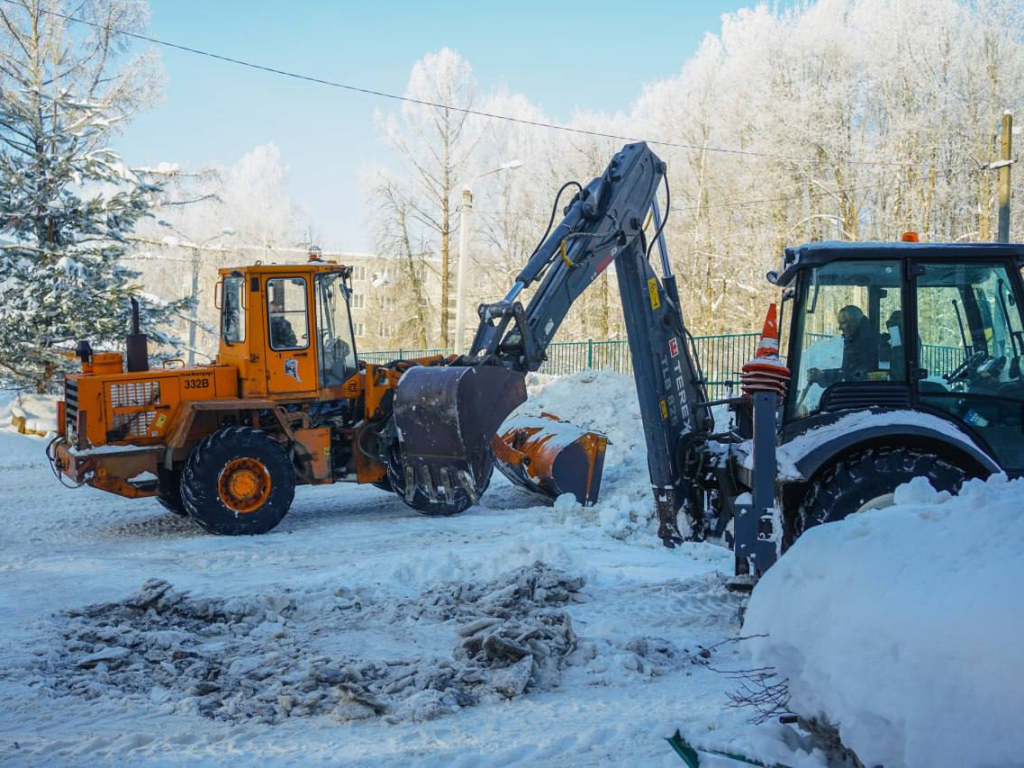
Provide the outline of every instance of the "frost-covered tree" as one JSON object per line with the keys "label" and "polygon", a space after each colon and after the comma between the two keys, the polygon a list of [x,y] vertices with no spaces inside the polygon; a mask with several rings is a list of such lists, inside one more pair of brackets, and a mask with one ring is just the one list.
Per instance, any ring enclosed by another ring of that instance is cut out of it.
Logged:
{"label": "frost-covered tree", "polygon": [[[137,30],[146,22],[147,8],[140,0],[86,0],[70,4],[54,0],[27,0],[21,4],[0,4],[0,260],[0,367],[6,380],[43,392],[53,385],[65,361],[61,353],[74,348],[76,340],[87,339],[95,346],[114,345],[128,331],[129,298],[140,292],[132,273],[121,264],[129,235],[138,220],[149,212],[159,187],[128,168],[108,145],[115,130],[152,95],[154,67],[151,55],[128,56],[125,37],[114,30]],[[149,306],[147,316],[149,329],[177,306]],[[97,26],[78,26],[62,17],[73,15]]]}
{"label": "frost-covered tree", "polygon": [[[514,119],[562,124],[585,133],[562,132],[505,121],[467,119],[474,140],[462,143],[460,181],[515,157],[524,163],[520,171],[476,185],[471,253],[478,276],[473,304],[500,296],[544,231],[554,191],[571,178],[586,183],[625,142],[584,132],[648,139],[668,165],[672,204],[665,231],[688,322],[695,334],[759,330],[766,303],[778,294],[764,279],[765,272],[778,266],[783,247],[816,240],[896,240],[902,231],[916,230],[926,242],[986,240],[995,236],[995,174],[982,168],[995,160],[996,130],[1004,110],[1014,111],[1018,124],[1024,115],[1024,5],[1018,0],[810,0],[776,7],[764,2],[723,16],[721,29],[707,37],[675,74],[649,82],[628,110],[612,114],[579,111],[567,119],[546,114],[522,95],[496,90],[476,96],[481,111]],[[622,337],[617,283],[610,270],[579,299],[559,330],[559,339]],[[440,199],[427,191],[439,178],[437,145],[420,142],[402,147],[391,180],[410,193],[412,223],[417,226],[424,201],[433,201],[428,217],[439,211]],[[416,116],[420,133],[403,129],[403,137],[432,136],[440,111],[406,104],[400,118]],[[410,87],[410,96],[463,106],[454,95]],[[1013,205],[1011,231],[1017,240],[1024,231],[1024,206]],[[1024,175],[1013,171],[1013,200],[1020,198]]]}
{"label": "frost-covered tree", "polygon": [[476,99],[476,88],[470,65],[457,53],[445,47],[436,53],[427,54],[413,66],[405,94],[406,98],[428,104],[404,103],[399,114],[379,121],[387,141],[398,150],[410,183],[403,207],[408,209],[409,224],[418,228],[416,233],[428,234],[440,258],[441,281],[440,302],[440,344],[445,347],[449,345],[450,301],[450,251],[456,223],[455,207],[462,183],[467,181],[471,158],[479,137],[479,122],[460,109],[473,109]]}
{"label": "frost-covered tree", "polygon": [[289,168],[283,161],[279,148],[272,143],[255,147],[228,169],[222,194],[225,206],[221,215],[237,233],[237,241],[251,246],[259,246],[265,249],[264,259],[272,256],[274,249],[296,246],[304,238],[300,224],[302,213],[288,191]]}

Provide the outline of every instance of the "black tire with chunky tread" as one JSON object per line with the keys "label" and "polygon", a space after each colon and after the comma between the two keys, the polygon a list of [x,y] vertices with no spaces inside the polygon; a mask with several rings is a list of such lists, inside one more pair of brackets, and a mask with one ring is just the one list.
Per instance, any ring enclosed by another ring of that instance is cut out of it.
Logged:
{"label": "black tire with chunky tread", "polygon": [[[442,517],[453,516],[461,513],[474,504],[463,488],[456,486],[453,495],[454,501],[450,505],[441,497],[433,503],[419,487],[410,502],[406,497],[404,471],[396,446],[391,460],[387,464],[387,478],[394,493],[409,506],[424,516]],[[483,495],[489,486],[494,467],[493,457],[487,456],[484,463],[483,482],[477,487],[478,497]]]}
{"label": "black tire with chunky tread", "polygon": [[812,488],[804,498],[797,514],[788,527],[785,544],[788,548],[807,528],[824,523],[837,521],[860,509],[868,501],[894,492],[897,487],[917,477],[925,476],[936,490],[957,492],[968,475],[964,470],[928,451],[909,448],[878,448],[856,453],[831,465],[814,483]]}
{"label": "black tire with chunky tread", "polygon": [[[191,519],[208,532],[220,535],[256,535],[268,532],[278,525],[287,513],[294,497],[295,485],[295,473],[291,461],[282,446],[265,432],[247,427],[229,427],[217,431],[206,437],[192,450],[182,473],[181,492],[185,507]],[[250,458],[259,461],[270,475],[271,487],[267,500],[256,510],[243,514],[232,510],[223,503],[218,492],[218,483],[222,469],[230,462],[240,458]]]}
{"label": "black tire with chunky tread", "polygon": [[181,484],[182,468],[178,467],[172,470],[166,470],[162,466],[159,470],[159,488],[157,498],[158,502],[166,509],[176,515],[183,516],[188,516],[181,494]]}

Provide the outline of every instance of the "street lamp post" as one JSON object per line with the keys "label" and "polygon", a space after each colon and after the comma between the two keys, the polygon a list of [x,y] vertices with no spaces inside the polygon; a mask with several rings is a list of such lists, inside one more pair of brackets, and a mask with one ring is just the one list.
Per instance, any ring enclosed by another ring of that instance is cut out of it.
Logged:
{"label": "street lamp post", "polygon": [[473,201],[472,184],[486,176],[504,171],[512,171],[522,166],[522,162],[518,159],[504,163],[497,168],[474,177],[462,190],[462,203],[460,211],[459,261],[457,276],[456,313],[454,340],[454,350],[456,354],[463,354],[465,350],[466,318],[466,295],[468,284],[468,244]]}

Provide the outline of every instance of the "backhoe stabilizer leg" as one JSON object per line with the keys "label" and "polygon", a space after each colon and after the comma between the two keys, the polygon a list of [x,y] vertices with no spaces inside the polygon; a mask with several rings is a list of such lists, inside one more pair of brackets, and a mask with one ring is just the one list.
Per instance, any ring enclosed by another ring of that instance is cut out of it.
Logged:
{"label": "backhoe stabilizer leg", "polygon": [[677,520],[678,511],[675,502],[675,493],[673,489],[666,489],[654,488],[655,508],[659,523],[658,535],[666,547],[673,548],[683,543],[684,539],[678,527]]}

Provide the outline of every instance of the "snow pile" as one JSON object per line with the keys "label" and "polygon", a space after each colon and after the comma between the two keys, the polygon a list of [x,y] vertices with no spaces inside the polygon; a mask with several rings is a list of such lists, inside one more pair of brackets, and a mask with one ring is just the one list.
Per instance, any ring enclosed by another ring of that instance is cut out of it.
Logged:
{"label": "snow pile", "polygon": [[547,412],[586,431],[592,430],[607,434],[608,442],[599,501],[592,509],[584,510],[576,506],[571,496],[556,503],[556,513],[577,515],[598,523],[605,532],[618,539],[640,541],[659,546],[646,453],[646,444],[633,377],[606,370],[587,370],[570,376],[556,377],[532,374],[527,378],[528,400],[510,415],[506,423]]}
{"label": "snow pile", "polygon": [[[539,563],[483,584],[458,583],[427,592],[417,600],[374,605],[374,595],[341,589],[330,598],[282,593],[251,598],[195,599],[154,578],[128,599],[69,612],[61,631],[65,646],[42,664],[42,675],[54,688],[87,697],[140,696],[178,712],[195,712],[214,719],[277,722],[288,717],[329,715],[342,722],[387,714],[390,720],[427,720],[484,702],[516,697],[533,688],[544,689],[557,686],[562,665],[576,642],[570,617],[557,609],[574,600],[584,581]],[[387,622],[454,622],[456,639],[451,659],[426,657],[372,660],[312,653],[307,639],[322,633],[346,633],[375,613],[384,613]],[[339,618],[322,621],[324,612]]]}
{"label": "snow pile", "polygon": [[968,481],[957,498],[934,491],[923,477],[897,489],[894,508],[852,516],[844,521],[810,529],[761,581],[752,596],[743,633],[769,636],[755,641],[754,663],[774,667],[789,681],[791,709],[804,717],[830,721],[864,765],[907,766],[959,765],[968,766],[1020,765],[1021,759],[1020,721],[1024,720],[1024,665],[1019,646],[1024,633],[1024,516],[1020,500],[1024,492],[1024,479],[1010,482],[998,475],[986,481]]}
{"label": "snow pile", "polygon": [[[292,717],[325,716],[344,722],[383,716],[391,722],[431,720],[471,706],[514,699],[530,691],[558,688],[566,666],[576,666],[587,684],[627,684],[676,670],[688,660],[669,641],[633,636],[621,643],[580,641],[565,607],[580,602],[584,579],[538,562],[486,582],[451,582],[407,599],[396,599],[371,589],[269,593],[257,597],[195,598],[155,578],[127,599],[66,612],[57,621],[58,646],[39,650],[36,667],[27,671],[27,684],[90,699],[126,698],[158,707],[162,713],[197,714],[214,720],[277,723]],[[402,627],[425,642],[438,633],[449,655],[425,653],[382,658],[359,657],[360,634],[375,626]]]}
{"label": "snow pile", "polygon": [[0,425],[23,434],[44,436],[54,431],[56,423],[56,400],[54,396],[20,393],[10,400],[0,412]]}

